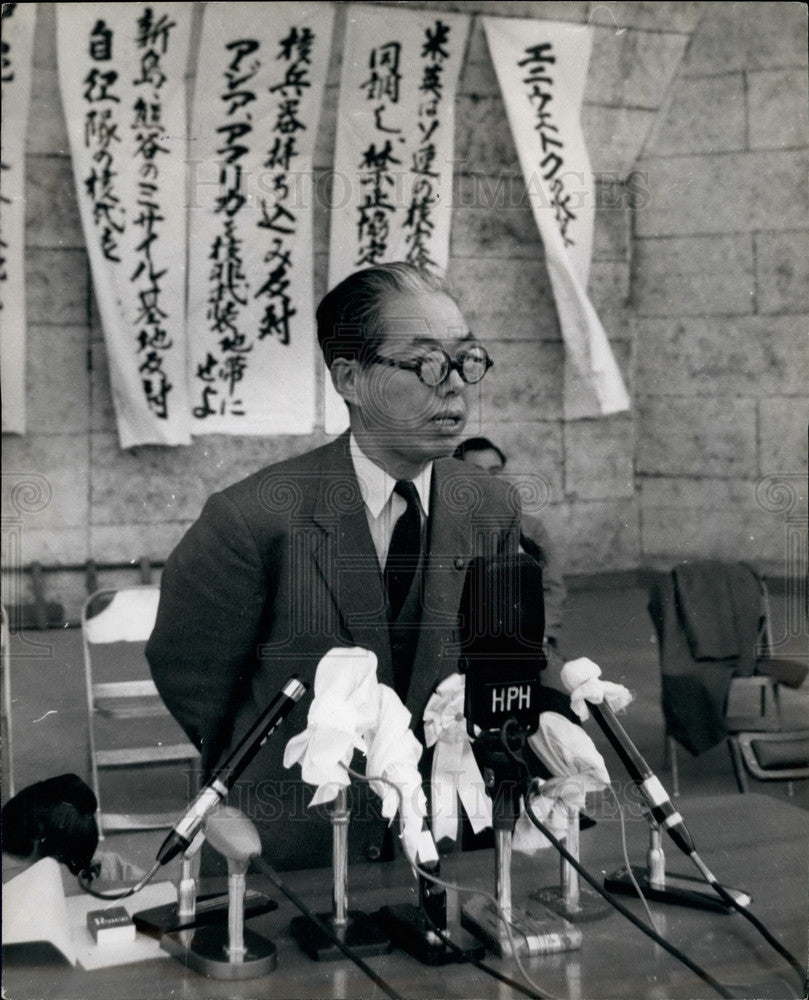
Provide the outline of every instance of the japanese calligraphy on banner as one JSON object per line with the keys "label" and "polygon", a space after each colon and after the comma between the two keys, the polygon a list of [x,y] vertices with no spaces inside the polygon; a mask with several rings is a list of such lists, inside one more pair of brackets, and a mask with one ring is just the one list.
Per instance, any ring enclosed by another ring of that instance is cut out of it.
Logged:
{"label": "japanese calligraphy on banner", "polygon": [[26,324],[24,279],[25,141],[30,101],[32,54],[36,4],[3,3],[0,65],[3,118],[2,159],[0,166],[0,371],[2,379],[2,432],[25,434],[25,386]]}
{"label": "japanese calligraphy on banner", "polygon": [[186,124],[185,82],[190,36],[191,5],[179,2],[125,3],[56,3],[58,69],[79,205],[109,362],[111,383],[121,448],[150,444],[178,445],[190,442],[190,422],[185,370],[185,284]]}
{"label": "japanese calligraphy on banner", "polygon": [[323,3],[208,4],[205,9],[192,129],[189,282],[189,380],[194,434],[217,433],[248,434],[311,433],[315,415],[315,339],[312,248],[313,156],[331,42],[334,8]]}
{"label": "japanese calligraphy on banner", "polygon": [[544,21],[486,17],[482,20],[534,214],[544,246],[566,352],[564,411],[567,420],[615,413],[629,409],[629,399],[607,337],[586,292],[591,258],[595,197],[594,183],[580,122],[580,113],[592,41],[589,27]]}
{"label": "japanese calligraphy on banner", "polygon": [[[448,264],[453,175],[455,93],[468,31],[468,16],[423,10],[406,10],[353,5],[348,7],[341,79],[333,182],[328,284],[330,288],[357,269],[402,259],[441,274]],[[325,387],[325,428],[328,433],[339,433],[347,424],[346,407],[326,376]]]}

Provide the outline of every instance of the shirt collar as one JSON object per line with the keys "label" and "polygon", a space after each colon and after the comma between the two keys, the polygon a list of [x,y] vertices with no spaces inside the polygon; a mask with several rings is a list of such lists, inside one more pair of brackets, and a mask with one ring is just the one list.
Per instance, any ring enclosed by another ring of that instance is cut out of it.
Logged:
{"label": "shirt collar", "polygon": [[[364,502],[374,518],[378,518],[382,510],[388,502],[396,482],[386,471],[369,459],[361,449],[353,433],[350,434],[350,454]],[[429,516],[429,500],[433,464],[431,460],[413,480],[425,516]]]}

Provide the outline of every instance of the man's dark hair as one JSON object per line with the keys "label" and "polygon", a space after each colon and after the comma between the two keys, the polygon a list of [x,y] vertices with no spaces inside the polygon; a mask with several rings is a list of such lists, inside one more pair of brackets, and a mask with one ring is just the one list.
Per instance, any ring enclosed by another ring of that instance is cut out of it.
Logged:
{"label": "man's dark hair", "polygon": [[463,459],[467,453],[471,452],[491,450],[495,451],[504,466],[507,460],[503,451],[487,438],[480,436],[467,439],[459,444],[453,454],[453,457]]}
{"label": "man's dark hair", "polygon": [[318,339],[327,367],[340,357],[361,361],[377,352],[385,336],[380,317],[389,296],[397,294],[432,292],[450,295],[442,279],[407,262],[395,262],[363,269],[352,274],[328,292],[319,305],[316,314]]}

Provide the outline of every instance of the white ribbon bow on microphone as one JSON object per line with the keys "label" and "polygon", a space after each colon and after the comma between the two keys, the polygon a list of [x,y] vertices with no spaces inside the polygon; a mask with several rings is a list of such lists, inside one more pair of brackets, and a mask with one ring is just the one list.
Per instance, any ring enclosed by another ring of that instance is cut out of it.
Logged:
{"label": "white ribbon bow on microphone", "polygon": [[[538,730],[527,738],[530,746],[555,777],[546,780],[535,779],[529,798],[532,810],[558,840],[567,836],[568,814],[574,811],[578,814],[584,807],[586,793],[604,788],[610,781],[604,760],[590,737],[582,728],[558,713],[548,711],[540,714]],[[516,824],[512,840],[513,849],[529,855],[551,846],[546,837],[537,829],[523,810]]]}
{"label": "white ribbon bow on microphone", "polygon": [[588,658],[582,657],[564,664],[561,673],[561,678],[570,695],[571,707],[582,721],[586,721],[590,715],[585,703],[588,701],[594,704],[605,702],[612,711],[619,711],[628,706],[633,699],[633,695],[625,686],[600,679],[601,671],[597,664]]}
{"label": "white ribbon bow on microphone", "polygon": [[347,769],[356,747],[366,753],[368,734],[376,727],[379,714],[379,686],[376,675],[377,659],[373,652],[358,647],[344,648],[337,647],[328,652],[318,664],[314,686],[314,697],[308,714],[307,729],[293,737],[286,745],[283,762],[287,768],[300,761],[302,778],[309,784],[317,786],[311,805],[315,806],[334,800],[340,789],[349,786],[350,778]]}
{"label": "white ribbon bow on microphone", "polygon": [[428,702],[423,716],[426,747],[435,746],[432,766],[431,791],[433,802],[432,829],[436,842],[445,837],[456,840],[458,831],[458,816],[456,810],[456,800],[460,800],[476,834],[492,824],[492,811],[490,797],[486,794],[484,782],[473,753],[464,715],[465,678],[460,674],[455,672],[439,684]]}
{"label": "white ribbon bow on microphone", "polygon": [[423,749],[409,727],[411,716],[395,692],[376,680],[377,658],[373,652],[358,647],[348,648],[337,647],[328,652],[319,662],[315,676],[314,697],[309,711],[306,730],[293,737],[286,745],[283,763],[286,768],[300,762],[303,781],[317,786],[310,807],[331,801],[351,782],[347,769],[356,747],[367,755],[366,772],[370,777],[386,780],[371,781],[371,787],[382,798],[382,815],[392,822],[401,800],[390,783],[401,791],[402,836],[410,856],[424,861],[437,860],[437,852],[428,831],[421,832],[426,813],[426,798],[423,792],[418,764]]}
{"label": "white ribbon bow on microphone", "polygon": [[432,839],[427,831],[423,830],[427,809],[426,797],[422,788],[420,772],[418,768],[422,747],[410,728],[411,715],[395,691],[386,685],[378,684],[379,703],[378,720],[367,754],[366,770],[371,780],[371,787],[382,799],[382,815],[392,823],[398,807],[401,811],[402,838],[408,858],[424,862],[437,860],[438,856]]}

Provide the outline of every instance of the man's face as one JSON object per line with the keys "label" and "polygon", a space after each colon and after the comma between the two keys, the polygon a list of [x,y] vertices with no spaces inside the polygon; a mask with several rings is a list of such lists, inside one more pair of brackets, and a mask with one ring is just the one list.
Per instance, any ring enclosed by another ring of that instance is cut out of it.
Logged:
{"label": "man's face", "polygon": [[477,450],[471,450],[466,452],[463,457],[465,461],[487,472],[492,475],[498,474],[503,469],[504,464],[498,452],[493,448],[485,448]]}
{"label": "man's face", "polygon": [[[477,388],[467,385],[456,370],[452,370],[444,381],[437,385],[425,385],[416,372],[374,362],[358,370],[356,407],[359,424],[365,442],[371,445],[377,456],[399,466],[402,462],[420,465],[431,459],[451,454],[461,439],[467,419],[468,395]],[[422,292],[393,295],[388,299],[382,313],[384,339],[377,352],[381,358],[413,364],[434,348],[441,348],[453,359],[474,341],[457,305],[444,293]]]}

